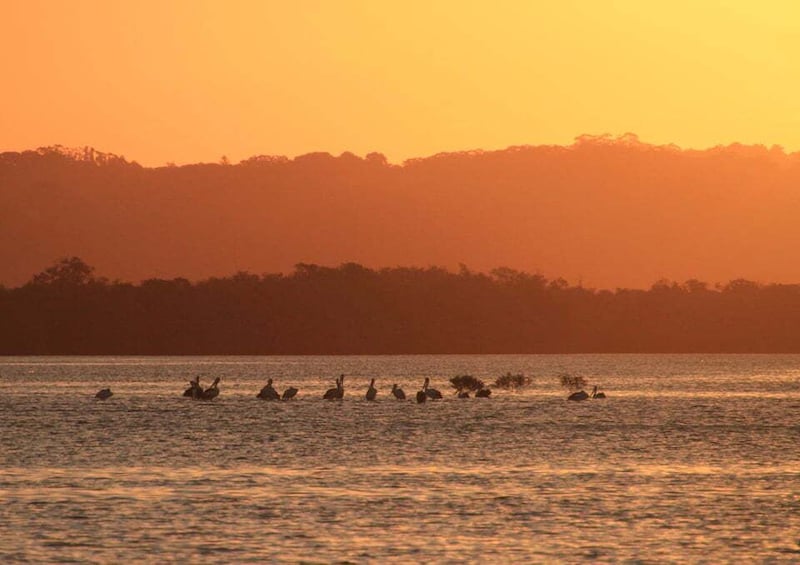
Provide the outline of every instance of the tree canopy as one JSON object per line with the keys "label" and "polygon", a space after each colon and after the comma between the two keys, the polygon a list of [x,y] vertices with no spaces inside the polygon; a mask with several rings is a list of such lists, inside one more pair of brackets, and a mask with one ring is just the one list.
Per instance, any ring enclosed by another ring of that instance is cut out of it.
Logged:
{"label": "tree canopy", "polygon": [[[33,276],[27,284],[14,288],[0,287],[0,354],[349,354],[621,352],[800,352],[800,285],[761,284],[740,280],[712,287],[694,280],[683,283],[660,281],[647,290],[595,290],[504,268],[481,274],[465,268],[456,273],[440,268],[397,267],[374,270],[352,262],[335,267],[299,263],[293,273],[256,274],[245,272],[193,282],[185,278],[151,279],[135,284],[95,276],[93,268],[77,257],[63,259]],[[507,384],[520,387],[512,374]]]}

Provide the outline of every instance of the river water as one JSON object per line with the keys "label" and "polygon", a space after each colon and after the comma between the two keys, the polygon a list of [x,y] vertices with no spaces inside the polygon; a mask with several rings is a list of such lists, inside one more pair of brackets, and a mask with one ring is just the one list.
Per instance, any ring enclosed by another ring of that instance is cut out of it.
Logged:
{"label": "river water", "polygon": [[[800,562],[800,355],[562,355],[259,357],[0,357],[0,561],[5,562],[476,562]],[[495,389],[490,399],[456,399],[447,379],[469,373],[489,383],[508,371],[531,376],[532,385],[517,393]],[[568,403],[558,376],[563,373],[582,376],[605,391],[607,398]],[[388,391],[397,382],[412,399],[426,375],[446,397],[434,403],[397,402]],[[220,396],[210,403],[181,397],[188,380],[198,374],[205,384],[220,376]],[[295,401],[267,403],[254,396],[271,376],[279,390],[291,385],[300,389]],[[339,373],[347,375],[343,402],[327,402],[320,399]],[[378,401],[368,403],[363,396],[371,378],[376,378]],[[115,395],[107,401],[94,400],[94,392],[109,386]]]}

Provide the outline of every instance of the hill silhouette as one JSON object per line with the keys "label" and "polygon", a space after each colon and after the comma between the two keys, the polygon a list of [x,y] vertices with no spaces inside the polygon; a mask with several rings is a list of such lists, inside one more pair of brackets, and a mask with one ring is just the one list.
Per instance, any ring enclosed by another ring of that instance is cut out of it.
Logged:
{"label": "hill silhouette", "polygon": [[447,153],[391,164],[378,152],[367,155],[313,153],[293,158],[260,155],[240,162],[146,168],[118,156],[89,149],[72,151],[59,147],[0,154],[0,284],[19,285],[55,257],[78,254],[110,277],[136,281],[156,277],[197,279],[239,271],[288,272],[296,262],[335,264],[354,262],[375,268],[387,265],[439,265],[453,269],[460,263],[485,271],[501,265],[602,288],[628,287],[645,288],[660,278],[724,281],[740,278],[776,282],[800,281],[798,206],[800,202],[800,153],[788,154],[778,147],[732,145],[704,150],[649,145],[628,134],[619,138],[582,136],[571,146],[512,147],[504,150]]}

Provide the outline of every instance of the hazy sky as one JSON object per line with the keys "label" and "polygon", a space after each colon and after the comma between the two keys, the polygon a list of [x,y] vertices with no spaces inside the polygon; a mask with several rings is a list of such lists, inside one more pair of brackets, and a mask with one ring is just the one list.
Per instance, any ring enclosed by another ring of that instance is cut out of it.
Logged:
{"label": "hazy sky", "polygon": [[224,154],[234,161],[256,154],[296,155],[313,151],[383,152],[393,161],[442,151],[527,144],[568,143],[578,134],[636,132],[643,140],[698,148],[733,142],[777,144],[800,150],[800,3],[759,1],[566,1],[472,2],[462,1],[176,1],[0,1],[0,69],[4,78],[0,94],[0,150],[20,150],[46,145],[93,146],[149,165],[217,160]]}

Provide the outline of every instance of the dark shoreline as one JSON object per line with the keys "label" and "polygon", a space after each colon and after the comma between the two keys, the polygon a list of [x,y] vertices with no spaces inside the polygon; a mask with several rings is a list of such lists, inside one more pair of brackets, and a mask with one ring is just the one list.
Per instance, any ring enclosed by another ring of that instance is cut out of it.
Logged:
{"label": "dark shoreline", "polygon": [[465,270],[455,273],[439,268],[392,268],[373,270],[351,262],[335,268],[300,263],[292,275],[238,273],[234,276],[200,281],[150,279],[137,285],[94,277],[94,270],[77,258],[63,260],[34,277],[28,284],[14,289],[0,288],[0,355],[340,355],[642,353],[800,353],[800,285],[760,284],[742,279],[712,288],[698,281],[656,283],[648,290],[596,290],[509,269],[497,269],[487,274]]}

